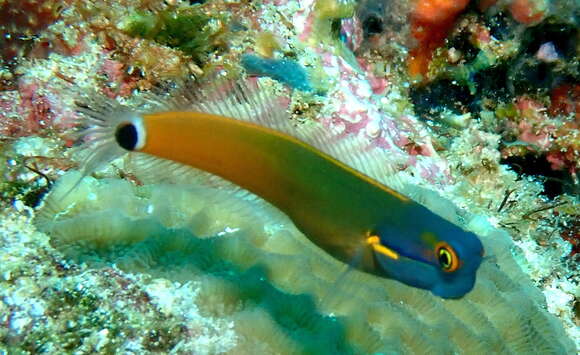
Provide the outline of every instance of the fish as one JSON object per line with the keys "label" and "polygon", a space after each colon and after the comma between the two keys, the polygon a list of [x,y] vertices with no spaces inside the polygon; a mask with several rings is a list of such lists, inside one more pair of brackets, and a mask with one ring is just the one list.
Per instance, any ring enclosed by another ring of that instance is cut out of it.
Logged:
{"label": "fish", "polygon": [[[216,175],[262,198],[286,214],[307,238],[333,257],[348,264],[355,260],[357,269],[384,278],[393,279],[413,287],[428,290],[441,298],[461,298],[473,288],[484,253],[482,244],[476,235],[441,217],[416,201],[389,187],[377,177],[385,174],[381,162],[363,160],[358,168],[346,163],[349,152],[346,145],[332,144],[325,129],[313,123],[310,129],[293,125],[280,96],[268,94],[258,85],[240,80],[205,86],[186,84],[169,95],[153,95],[142,109],[125,106],[109,98],[91,99],[77,106],[83,119],[81,136],[82,146],[90,152],[83,164],[83,173],[87,174],[108,161],[125,154],[140,154],[156,159],[167,160]],[[361,162],[360,157],[350,160]]]}

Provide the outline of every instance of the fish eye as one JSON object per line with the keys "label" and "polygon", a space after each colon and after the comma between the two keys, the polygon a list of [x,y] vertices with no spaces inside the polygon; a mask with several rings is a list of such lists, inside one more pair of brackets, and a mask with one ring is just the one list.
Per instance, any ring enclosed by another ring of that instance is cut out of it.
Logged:
{"label": "fish eye", "polygon": [[438,243],[435,249],[437,259],[442,270],[446,272],[452,272],[458,269],[459,265],[459,261],[456,253],[452,247],[448,244],[444,242],[440,242],[442,243]]}
{"label": "fish eye", "polygon": [[124,122],[119,125],[116,130],[115,135],[115,139],[118,144],[123,148],[127,150],[132,151],[136,148],[138,141],[138,133],[137,129],[133,123],[129,122]]}

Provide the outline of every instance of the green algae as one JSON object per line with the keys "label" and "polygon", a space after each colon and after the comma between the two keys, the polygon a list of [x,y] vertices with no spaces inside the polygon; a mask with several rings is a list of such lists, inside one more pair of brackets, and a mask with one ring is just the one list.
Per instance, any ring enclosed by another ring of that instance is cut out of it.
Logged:
{"label": "green algae", "polygon": [[199,65],[203,64],[209,53],[221,46],[223,42],[224,27],[222,23],[225,19],[222,14],[208,14],[199,6],[189,6],[155,12],[136,11],[120,22],[119,28],[131,36],[152,40],[158,43],[181,51],[188,55]]}
{"label": "green algae", "polygon": [[[36,207],[42,198],[50,188],[50,184],[43,181],[32,181],[28,179],[24,179],[20,174],[15,173],[20,170],[26,170],[26,166],[23,159],[15,158],[17,159],[10,159],[11,162],[2,164],[4,167],[4,171],[0,170],[0,175],[5,177],[0,182],[0,206],[6,206],[16,200],[22,201],[27,206],[32,207]],[[9,176],[15,176],[12,178],[5,178]],[[2,160],[1,155],[0,160]]]}

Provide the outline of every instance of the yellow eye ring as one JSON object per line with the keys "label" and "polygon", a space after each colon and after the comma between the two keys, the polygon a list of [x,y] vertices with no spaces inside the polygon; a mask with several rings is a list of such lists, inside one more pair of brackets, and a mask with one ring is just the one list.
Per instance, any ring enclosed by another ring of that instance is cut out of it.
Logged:
{"label": "yellow eye ring", "polygon": [[458,269],[460,264],[459,259],[455,251],[447,242],[441,242],[436,244],[435,250],[435,254],[440,266],[443,271],[448,272],[452,272]]}

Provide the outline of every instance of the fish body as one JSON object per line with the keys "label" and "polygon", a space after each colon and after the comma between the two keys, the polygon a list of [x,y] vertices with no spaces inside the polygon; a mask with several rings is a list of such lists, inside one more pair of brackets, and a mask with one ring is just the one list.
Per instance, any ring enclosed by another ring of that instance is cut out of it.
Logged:
{"label": "fish body", "polygon": [[[351,259],[374,227],[382,220],[398,220],[404,217],[406,209],[411,206],[410,200],[378,183],[327,155],[293,137],[253,123],[240,121],[224,117],[190,112],[164,112],[152,115],[143,115],[142,120],[147,137],[140,152],[186,164],[222,177],[260,196],[287,214],[301,231],[324,250],[333,250],[332,254],[345,261]],[[183,142],[187,142],[187,150],[183,149]]]}
{"label": "fish body", "polygon": [[[299,229],[314,243],[337,259],[349,263],[354,259],[360,259],[359,268],[370,273],[398,280],[412,286],[431,290],[434,294],[447,298],[461,297],[472,289],[483,252],[483,247],[477,237],[431,212],[428,209],[305,142],[288,134],[257,123],[207,112],[180,110],[166,110],[161,112],[125,115],[119,120],[100,120],[110,124],[115,139],[101,145],[116,144],[126,149],[173,161],[212,173],[243,187],[266,200],[288,215]],[[235,101],[243,101],[245,95],[241,95]]]}

